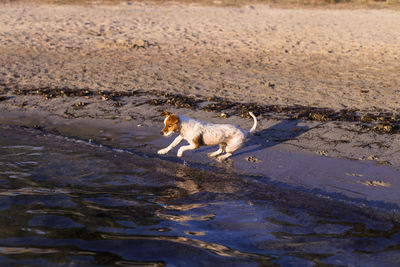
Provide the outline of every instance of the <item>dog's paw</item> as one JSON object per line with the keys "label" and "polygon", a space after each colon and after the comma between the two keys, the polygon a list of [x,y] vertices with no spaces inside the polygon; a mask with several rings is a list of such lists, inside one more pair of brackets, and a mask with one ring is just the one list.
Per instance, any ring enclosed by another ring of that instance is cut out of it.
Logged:
{"label": "dog's paw", "polygon": [[168,152],[168,150],[164,149],[162,149],[157,152],[157,153],[161,155],[167,154]]}
{"label": "dog's paw", "polygon": [[184,150],[180,148],[177,153],[177,157],[182,157]]}

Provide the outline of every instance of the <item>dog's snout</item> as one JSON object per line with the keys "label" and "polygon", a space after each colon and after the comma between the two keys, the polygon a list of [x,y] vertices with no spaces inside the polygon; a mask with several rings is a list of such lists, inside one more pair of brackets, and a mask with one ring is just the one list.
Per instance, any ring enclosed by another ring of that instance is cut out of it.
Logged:
{"label": "dog's snout", "polygon": [[163,131],[160,131],[160,134],[163,135],[164,134]]}

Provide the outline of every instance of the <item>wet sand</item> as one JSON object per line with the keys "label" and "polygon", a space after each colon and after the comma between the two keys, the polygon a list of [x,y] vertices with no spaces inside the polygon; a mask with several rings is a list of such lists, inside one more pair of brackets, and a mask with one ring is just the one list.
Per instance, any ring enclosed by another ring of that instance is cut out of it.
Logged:
{"label": "wet sand", "polygon": [[[400,12],[391,10],[278,9],[263,5],[221,8],[182,4],[155,5],[134,3],[116,5],[64,6],[37,4],[4,4],[0,12],[0,50],[2,57],[0,68],[0,108],[2,112],[1,123],[11,123],[60,132],[66,135],[94,139],[89,133],[82,134],[85,124],[74,124],[81,119],[112,122],[117,129],[122,124],[134,126],[140,125],[154,138],[151,145],[145,147],[150,154],[171,141],[156,135],[162,123],[160,112],[165,109],[206,121],[236,124],[249,129],[252,123],[245,115],[248,110],[254,110],[259,119],[258,131],[232,161],[235,171],[257,175],[274,175],[268,169],[281,166],[288,171],[279,173],[277,180],[287,182],[297,177],[309,179],[307,173],[299,175],[299,170],[312,168],[312,163],[321,160],[328,165],[341,166],[347,160],[364,161],[356,167],[349,163],[343,173],[316,171],[319,180],[311,179],[301,185],[313,188],[342,188],[339,192],[362,192],[360,198],[383,201],[378,195],[390,198],[398,186],[400,163],[399,117],[400,27],[392,27],[400,22]],[[187,155],[194,162],[209,161],[202,152]],[[67,119],[73,127],[50,128],[59,119]],[[283,155],[282,164],[272,160],[271,155]],[[327,186],[321,182],[324,178],[333,182]],[[33,121],[32,114],[41,114]],[[298,162],[296,169],[288,166]],[[171,152],[168,157],[176,156]]]}
{"label": "wet sand", "polygon": [[[144,120],[133,119],[129,120],[89,118],[85,117],[72,119],[59,116],[33,112],[26,113],[13,111],[9,112],[2,111],[3,116],[0,120],[0,124],[9,125],[23,126],[40,130],[44,134],[63,136],[115,149],[121,153],[131,153],[145,158],[149,157],[198,170],[204,170],[214,173],[217,178],[219,173],[244,177],[249,177],[261,183],[275,184],[281,187],[301,192],[305,192],[334,201],[338,201],[359,207],[373,208],[369,211],[381,213],[388,219],[398,221],[400,200],[398,193],[400,189],[399,177],[400,173],[398,166],[381,165],[371,160],[364,161],[330,157],[303,150],[294,150],[290,142],[267,143],[264,136],[258,134],[250,138],[244,147],[240,149],[226,162],[220,163],[206,156],[217,147],[203,147],[195,151],[187,151],[182,158],[176,157],[177,147],[166,155],[161,156],[157,154],[157,150],[168,145],[174,139],[162,137],[159,133],[161,122],[157,115],[154,120]],[[181,185],[189,192],[193,189],[191,184]],[[247,119],[243,129],[250,125],[251,121]]]}

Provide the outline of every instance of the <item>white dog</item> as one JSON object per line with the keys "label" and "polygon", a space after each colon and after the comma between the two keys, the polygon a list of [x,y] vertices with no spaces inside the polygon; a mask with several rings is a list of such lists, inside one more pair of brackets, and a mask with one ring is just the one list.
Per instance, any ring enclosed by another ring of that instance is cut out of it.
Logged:
{"label": "white dog", "polygon": [[254,123],[250,131],[246,131],[237,126],[229,124],[215,124],[202,122],[185,116],[180,116],[163,111],[162,115],[166,117],[164,121],[164,127],[160,134],[166,136],[170,136],[175,132],[180,132],[179,136],[167,147],[158,151],[158,154],[166,154],[173,148],[178,145],[184,139],[190,144],[185,146],[180,147],[177,153],[177,157],[181,157],[184,151],[197,149],[198,147],[203,145],[208,146],[219,145],[219,150],[209,154],[210,157],[218,156],[217,159],[221,161],[226,159],[231,156],[233,152],[240,148],[243,144],[247,136],[255,131],[257,124],[257,120],[253,113],[249,112],[254,121]]}

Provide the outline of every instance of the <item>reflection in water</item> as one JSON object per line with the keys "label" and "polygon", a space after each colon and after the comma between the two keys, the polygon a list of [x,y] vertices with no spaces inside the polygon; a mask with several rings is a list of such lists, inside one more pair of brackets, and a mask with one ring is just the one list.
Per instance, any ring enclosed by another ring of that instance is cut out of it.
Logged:
{"label": "reflection in water", "polygon": [[400,229],[389,215],[367,208],[335,201],[270,183],[256,177],[241,177],[224,170],[213,172],[195,169],[179,164],[163,161],[155,157],[143,157],[121,150],[115,150],[54,136],[48,136],[36,131],[0,126],[0,263],[33,266],[78,265],[88,266],[111,265],[139,265],[143,266],[184,265],[197,266],[212,265],[225,266],[290,265],[311,266],[315,264],[364,266],[368,265],[393,266],[400,264]]}
{"label": "reflection in water", "polygon": [[55,253],[59,251],[52,249],[44,249],[32,248],[14,247],[0,247],[0,253],[5,254],[40,254]]}

